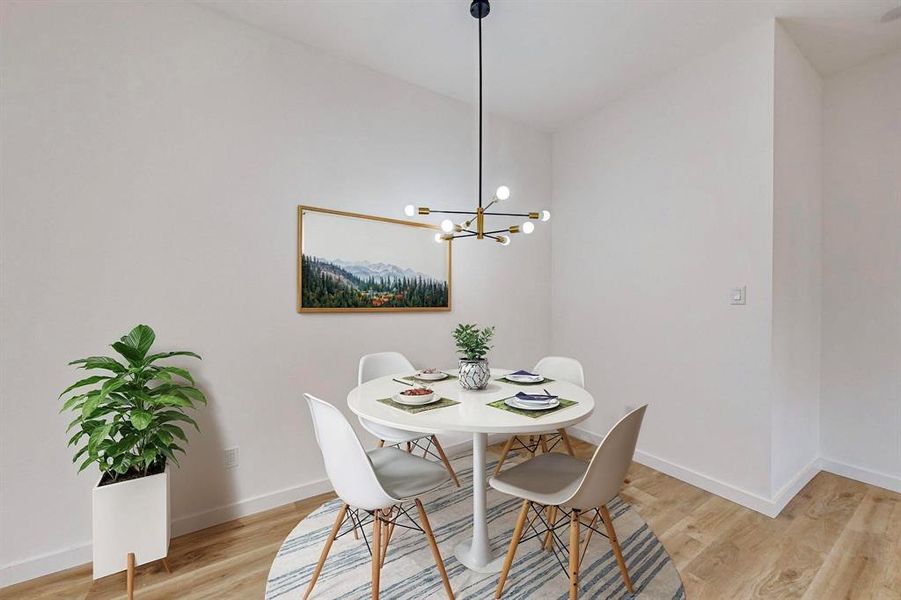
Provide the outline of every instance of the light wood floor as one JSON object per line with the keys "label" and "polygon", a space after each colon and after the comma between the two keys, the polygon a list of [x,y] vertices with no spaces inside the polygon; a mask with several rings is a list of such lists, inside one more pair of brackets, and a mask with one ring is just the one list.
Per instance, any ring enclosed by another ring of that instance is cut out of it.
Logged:
{"label": "light wood floor", "polygon": [[[777,519],[771,519],[638,464],[633,464],[622,496],[633,505],[652,528],[671,555],[683,579],[689,599],[802,598],[806,600],[857,598],[871,600],[898,600],[901,596],[901,495],[822,472],[806,486]],[[158,564],[139,567],[136,579],[136,597],[141,600],[170,599],[255,599],[263,596],[268,569],[279,546],[295,524],[332,495],[323,495],[173,539],[170,552],[171,576]],[[0,599],[103,599],[124,597],[125,574],[112,575],[93,584],[88,564],[0,590]],[[574,440],[577,452],[587,458],[594,448],[589,444]]]}

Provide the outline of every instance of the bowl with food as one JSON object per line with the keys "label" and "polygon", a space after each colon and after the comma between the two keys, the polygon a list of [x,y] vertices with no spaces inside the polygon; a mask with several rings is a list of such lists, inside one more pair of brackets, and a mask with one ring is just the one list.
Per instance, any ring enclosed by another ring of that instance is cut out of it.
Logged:
{"label": "bowl with food", "polygon": [[428,381],[435,381],[444,379],[448,377],[448,375],[440,370],[435,368],[428,368],[420,371],[414,376],[418,379]]}
{"label": "bowl with food", "polygon": [[405,405],[416,406],[428,404],[436,400],[436,397],[432,389],[425,387],[418,386],[409,388],[396,393],[393,399],[397,402]]}

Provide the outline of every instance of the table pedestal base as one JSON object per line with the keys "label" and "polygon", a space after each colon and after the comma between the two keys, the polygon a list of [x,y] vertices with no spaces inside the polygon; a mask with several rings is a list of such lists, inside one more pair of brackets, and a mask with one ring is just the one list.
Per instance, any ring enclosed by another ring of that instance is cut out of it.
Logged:
{"label": "table pedestal base", "polygon": [[473,433],[473,516],[472,539],[458,545],[455,549],[455,554],[457,558],[464,566],[478,573],[493,573],[500,572],[502,567],[502,557],[493,556],[490,549],[487,527],[487,491],[486,460],[487,434],[483,433]]}
{"label": "table pedestal base", "polygon": [[[454,550],[454,554],[459,562],[469,569],[477,573],[484,574],[498,573],[502,570],[504,555],[493,556],[488,549],[484,554],[480,552],[473,552],[472,547],[473,541],[466,541],[457,545]],[[487,554],[487,561],[484,560]]]}

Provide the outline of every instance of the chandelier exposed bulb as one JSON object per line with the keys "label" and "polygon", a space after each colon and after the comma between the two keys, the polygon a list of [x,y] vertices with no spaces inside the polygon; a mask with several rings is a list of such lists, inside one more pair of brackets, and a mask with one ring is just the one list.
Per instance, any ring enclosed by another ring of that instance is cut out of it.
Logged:
{"label": "chandelier exposed bulb", "polygon": [[546,222],[550,220],[551,216],[550,212],[547,210],[542,210],[540,219],[542,222]]}
{"label": "chandelier exposed bulb", "polygon": [[525,234],[529,234],[533,233],[534,229],[534,224],[528,221],[523,223],[521,227],[521,231]]}
{"label": "chandelier exposed bulb", "polygon": [[404,207],[404,214],[409,217],[411,217],[415,215],[416,211],[415,205],[409,204]]}
{"label": "chandelier exposed bulb", "polygon": [[446,219],[441,222],[440,227],[443,232],[448,233],[452,233],[455,228],[455,224],[450,219]]}
{"label": "chandelier exposed bulb", "polygon": [[506,201],[510,196],[510,190],[506,185],[502,185],[497,188],[495,195],[495,198],[500,201]]}
{"label": "chandelier exposed bulb", "polygon": [[508,246],[509,245],[511,240],[510,236],[499,235],[496,239],[497,242],[504,246]]}

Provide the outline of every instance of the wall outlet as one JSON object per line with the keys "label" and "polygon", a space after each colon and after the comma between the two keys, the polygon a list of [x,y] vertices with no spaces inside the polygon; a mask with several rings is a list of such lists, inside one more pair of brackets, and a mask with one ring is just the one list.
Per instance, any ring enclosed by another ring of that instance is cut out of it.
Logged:
{"label": "wall outlet", "polygon": [[235,468],[239,466],[239,451],[238,447],[233,447],[224,449],[224,464],[226,469],[231,469]]}
{"label": "wall outlet", "polygon": [[739,287],[731,288],[729,301],[731,305],[745,305],[747,300],[747,286],[743,286]]}

